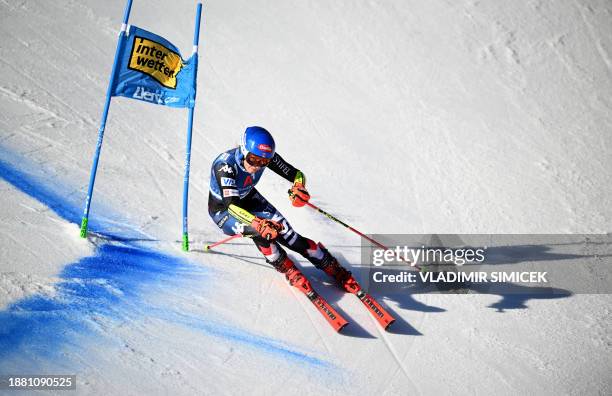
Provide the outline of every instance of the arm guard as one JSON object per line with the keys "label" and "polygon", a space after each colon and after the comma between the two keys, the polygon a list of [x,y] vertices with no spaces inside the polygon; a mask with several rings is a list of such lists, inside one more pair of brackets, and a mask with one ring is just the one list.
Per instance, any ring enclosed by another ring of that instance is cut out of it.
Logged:
{"label": "arm guard", "polygon": [[256,216],[252,214],[246,210],[241,208],[234,204],[230,204],[228,208],[228,211],[231,216],[235,218],[242,223],[246,224],[251,225]]}
{"label": "arm guard", "polygon": [[299,170],[294,167],[283,159],[278,153],[275,153],[268,167],[271,170],[287,180],[293,182]]}

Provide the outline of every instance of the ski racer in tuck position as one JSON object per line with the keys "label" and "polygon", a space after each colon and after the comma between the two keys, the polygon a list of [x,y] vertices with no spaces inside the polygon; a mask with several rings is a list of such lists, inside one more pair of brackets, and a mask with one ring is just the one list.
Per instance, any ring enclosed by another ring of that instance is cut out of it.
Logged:
{"label": "ski racer in tuck position", "polygon": [[227,235],[241,234],[252,237],[253,241],[268,263],[278,271],[284,274],[291,285],[311,291],[310,284],[286,253],[284,246],[298,253],[308,260],[316,267],[334,278],[339,287],[351,293],[359,292],[360,287],[349,271],[342,267],[323,245],[301,235],[294,230],[282,214],[254,188],[267,168],[294,184],[289,191],[289,197],[294,207],[303,207],[310,198],[304,174],[284,160],[276,151],[273,136],[263,127],[252,126],[247,128],[242,136],[240,146],[220,154],[214,161],[211,168],[208,209],[210,216],[220,229]]}

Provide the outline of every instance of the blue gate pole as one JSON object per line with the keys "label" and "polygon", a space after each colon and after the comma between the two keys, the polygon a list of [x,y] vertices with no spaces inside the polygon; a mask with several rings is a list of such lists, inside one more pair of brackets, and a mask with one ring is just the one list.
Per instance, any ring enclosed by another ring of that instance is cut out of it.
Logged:
{"label": "blue gate pole", "polygon": [[[193,123],[195,103],[195,91],[193,105],[189,108],[187,137],[186,152],[186,156],[184,178],[183,205],[183,209],[182,213],[183,217],[182,225],[183,229],[182,244],[182,248],[185,252],[189,250],[188,228],[188,197],[189,183],[190,161],[191,154],[192,134]],[[202,3],[197,4],[192,56],[195,63],[194,79],[193,83],[195,88],[197,81],[198,55],[198,49],[200,25]]]}
{"label": "blue gate pole", "polygon": [[122,45],[125,40],[128,21],[132,5],[132,0],[127,0],[124,12],[123,20],[119,34],[116,52],[113,64],[104,107],[101,121],[99,129],[97,143],[90,175],[89,186],[81,225],[80,236],[86,239],[87,233],[89,212],[94,186],[98,163],[102,145],[105,127],[111,100],[111,90],[117,71],[118,59]]}

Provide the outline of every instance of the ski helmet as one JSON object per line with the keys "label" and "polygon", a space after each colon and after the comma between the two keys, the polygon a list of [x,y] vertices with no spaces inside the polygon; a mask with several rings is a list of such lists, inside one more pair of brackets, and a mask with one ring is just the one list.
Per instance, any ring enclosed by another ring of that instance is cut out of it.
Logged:
{"label": "ski helmet", "polygon": [[240,146],[240,150],[244,158],[250,153],[262,158],[270,159],[274,156],[275,150],[275,143],[271,134],[264,128],[257,126],[252,126],[247,128],[243,134]]}

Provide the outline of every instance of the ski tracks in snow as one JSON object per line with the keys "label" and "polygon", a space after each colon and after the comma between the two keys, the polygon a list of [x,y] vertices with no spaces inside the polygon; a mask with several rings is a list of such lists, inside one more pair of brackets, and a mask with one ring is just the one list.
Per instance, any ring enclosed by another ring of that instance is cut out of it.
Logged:
{"label": "ski tracks in snow", "polygon": [[[591,23],[587,17],[586,13],[594,14],[595,12],[592,6],[587,4],[586,6],[580,5],[578,1],[573,1],[581,17],[583,23],[585,27],[591,41],[598,53],[602,61],[606,66],[609,72],[612,73],[612,60],[610,55],[603,46],[599,35],[595,31],[595,26]],[[608,17],[610,12],[608,9]]]}

